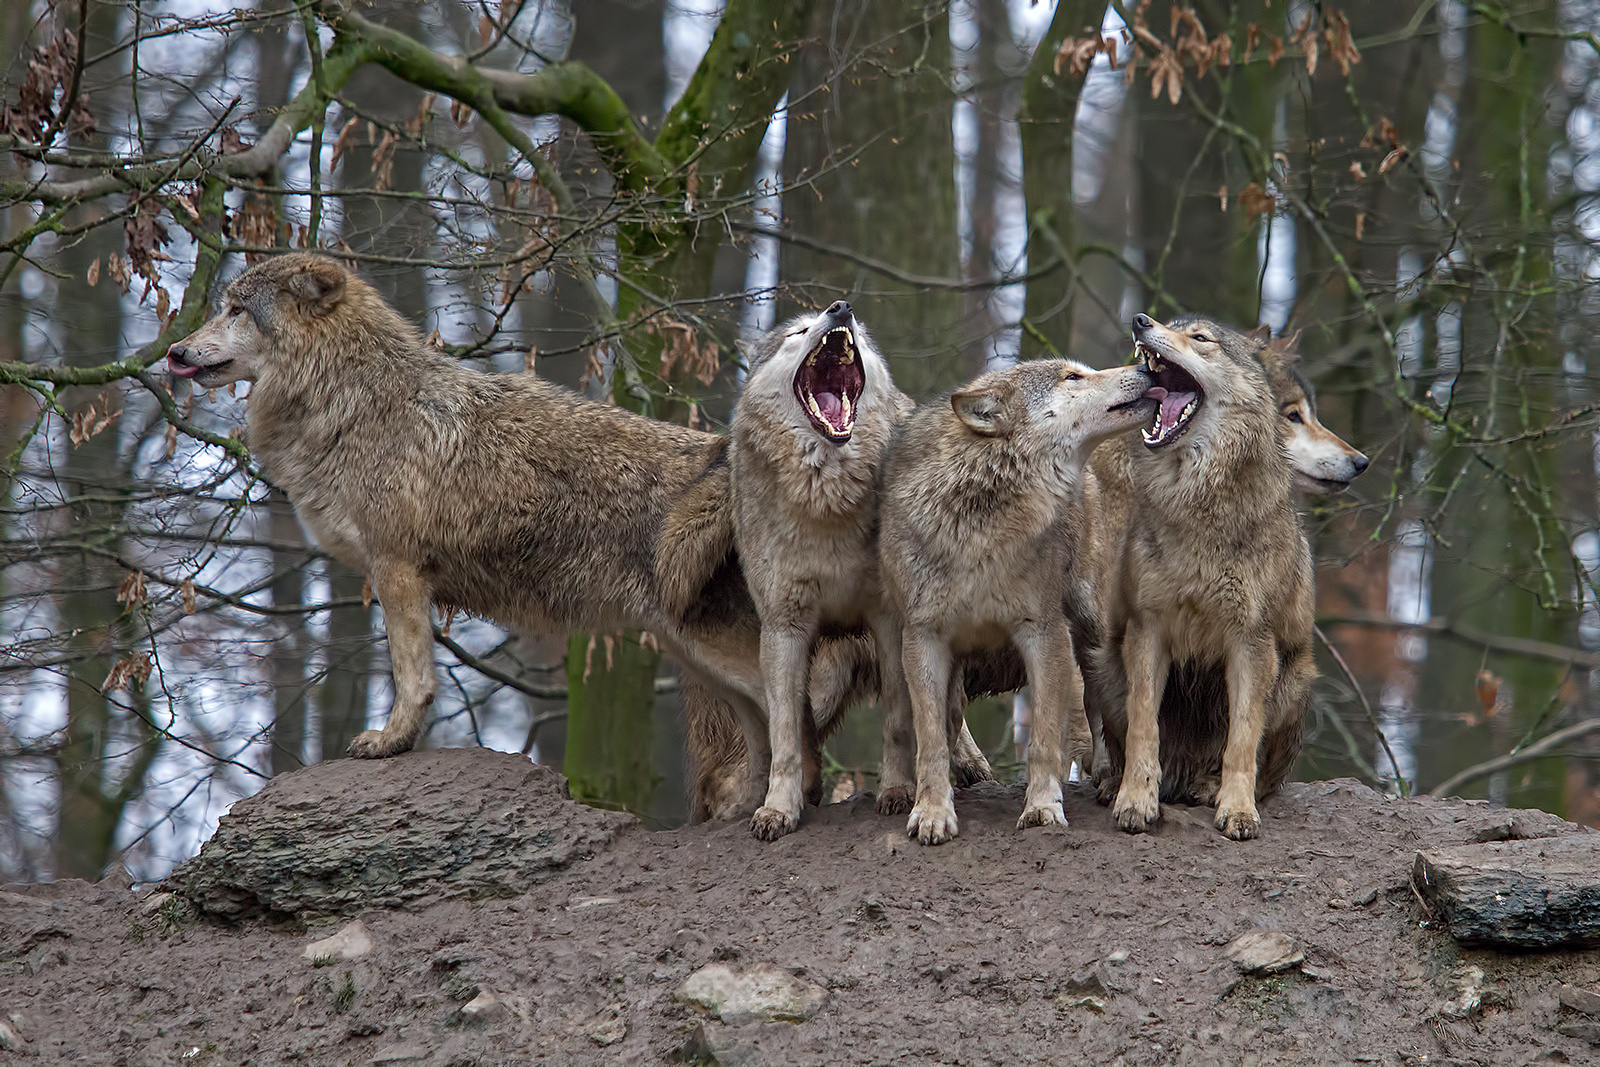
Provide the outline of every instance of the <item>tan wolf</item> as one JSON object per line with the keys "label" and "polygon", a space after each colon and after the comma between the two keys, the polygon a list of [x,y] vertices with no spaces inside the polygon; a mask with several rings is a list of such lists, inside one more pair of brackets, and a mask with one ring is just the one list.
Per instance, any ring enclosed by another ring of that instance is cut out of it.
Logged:
{"label": "tan wolf", "polygon": [[[666,612],[654,562],[666,518],[717,477],[727,439],[650,419],[599,403],[527,374],[494,375],[477,372],[436,351],[366,283],[323,255],[292,253],[252,266],[228,287],[223,311],[170,349],[171,373],[207,389],[250,380],[248,440],[254,456],[285,491],[322,548],[368,576],[382,605],[394,667],[394,704],[385,728],[356,736],[350,755],[381,758],[412,748],[436,691],[430,607],[454,607],[532,632],[650,630],[693,677],[736,711],[747,745],[753,796],[766,779],[767,741],[760,710],[759,627],[738,569],[720,561],[696,579],[696,600]],[[689,523],[674,536],[716,538]],[[702,546],[688,555],[721,559]]]}
{"label": "tan wolf", "polygon": [[811,657],[822,634],[869,630],[878,643],[881,703],[884,707],[884,764],[877,805],[888,813],[910,796],[910,709],[895,657],[883,654],[893,626],[881,600],[878,575],[876,481],[880,457],[895,425],[912,409],[912,402],[893,385],[887,365],[847,302],[837,301],[823,312],[794,318],[747,349],[748,375],[732,416],[729,452],[735,548],[761,621],[760,654],[772,754],[767,798],[751,819],[752,832],[768,841],[797,829],[804,798],[802,761],[813,722],[808,699]]}
{"label": "tan wolf", "polygon": [[1076,572],[1086,555],[1078,539],[1094,525],[1085,514],[1084,465],[1096,443],[1145,423],[1152,405],[1144,399],[1149,378],[1139,366],[1100,371],[1066,361],[1036,361],[984,374],[951,395],[947,403],[928,405],[909,418],[896,434],[884,461],[880,548],[885,584],[900,624],[904,673],[909,686],[917,738],[917,793],[906,831],[925,844],[939,844],[957,835],[948,746],[951,681],[958,653],[1014,647],[1025,665],[1036,709],[1025,804],[1017,826],[1066,825],[1060,784],[1071,758],[1087,767],[1092,744],[1068,620],[1071,601],[1086,594],[1086,576]]}
{"label": "tan wolf", "polygon": [[[1282,782],[1299,751],[1304,711],[1314,670],[1311,653],[1313,578],[1309,548],[1298,524],[1290,494],[1291,471],[1257,341],[1219,324],[1193,316],[1170,328],[1139,314],[1132,331],[1160,407],[1140,442],[1112,441],[1094,457],[1108,530],[1121,538],[1110,554],[1100,587],[1107,640],[1089,676],[1089,705],[1099,713],[1112,773],[1101,782],[1103,795],[1115,789],[1114,816],[1122,829],[1140,833],[1158,821],[1160,796],[1215,798],[1217,827],[1235,840],[1254,837],[1260,826],[1255,801]],[[1221,779],[1207,780],[1218,763]]]}
{"label": "tan wolf", "polygon": [[[1257,354],[1266,372],[1269,388],[1283,422],[1279,423],[1296,488],[1304,492],[1332,494],[1341,492],[1370,465],[1366,456],[1323,425],[1318,416],[1314,389],[1299,367],[1299,331],[1287,338],[1271,338],[1267,327],[1263,326],[1244,335],[1263,344]],[[1174,329],[1184,319],[1174,321]]]}

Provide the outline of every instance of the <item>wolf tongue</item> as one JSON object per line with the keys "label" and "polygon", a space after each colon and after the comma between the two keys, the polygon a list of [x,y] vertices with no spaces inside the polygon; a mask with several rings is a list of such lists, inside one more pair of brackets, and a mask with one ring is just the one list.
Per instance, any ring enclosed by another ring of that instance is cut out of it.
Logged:
{"label": "wolf tongue", "polygon": [[843,413],[843,406],[839,395],[831,392],[821,391],[812,394],[823,417],[833,424],[841,420]]}
{"label": "wolf tongue", "polygon": [[1159,431],[1163,436],[1177,424],[1185,407],[1195,398],[1195,394],[1190,392],[1169,392],[1162,390],[1164,395],[1160,398]]}

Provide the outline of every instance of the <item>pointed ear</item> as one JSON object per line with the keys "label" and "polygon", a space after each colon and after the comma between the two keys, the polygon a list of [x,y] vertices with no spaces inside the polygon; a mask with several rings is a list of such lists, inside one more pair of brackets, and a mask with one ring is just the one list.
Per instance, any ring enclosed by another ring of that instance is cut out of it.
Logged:
{"label": "pointed ear", "polygon": [[1297,348],[1304,330],[1296,330],[1294,334],[1286,337],[1282,337],[1272,343],[1272,346],[1286,363],[1293,363],[1298,361],[1301,355]]}
{"label": "pointed ear", "polygon": [[1264,344],[1271,340],[1271,327],[1263,323],[1251,330],[1246,332],[1245,336],[1256,342]]}
{"label": "pointed ear", "polygon": [[1011,422],[1005,395],[998,386],[982,389],[957,392],[951,396],[952,407],[955,413],[968,428],[983,436],[1002,436],[1009,433]]}
{"label": "pointed ear", "polygon": [[347,275],[344,269],[332,260],[324,258],[313,258],[288,279],[285,288],[309,313],[315,316],[325,315],[336,308],[345,294]]}

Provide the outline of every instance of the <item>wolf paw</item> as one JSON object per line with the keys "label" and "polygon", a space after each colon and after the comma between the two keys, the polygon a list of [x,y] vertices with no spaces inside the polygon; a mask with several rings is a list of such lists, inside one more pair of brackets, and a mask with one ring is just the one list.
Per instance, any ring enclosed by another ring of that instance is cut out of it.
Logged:
{"label": "wolf paw", "polygon": [[994,781],[994,774],[987,760],[981,754],[971,761],[959,760],[952,763],[952,769],[955,785],[960,788],[966,788],[982,782]]}
{"label": "wolf paw", "polygon": [[1126,832],[1136,834],[1146,832],[1154,828],[1160,816],[1159,801],[1153,790],[1147,795],[1130,795],[1125,791],[1118,795],[1113,811],[1113,815],[1120,829]]}
{"label": "wolf paw", "polygon": [[352,758],[375,759],[388,757],[408,751],[413,747],[413,741],[397,739],[387,735],[382,730],[369,730],[356,735],[350,742],[345,755]]}
{"label": "wolf paw", "polygon": [[1248,840],[1256,837],[1259,832],[1259,817],[1253,806],[1247,809],[1235,810],[1219,808],[1216,815],[1215,826],[1226,836],[1234,840]]}
{"label": "wolf paw", "polygon": [[789,814],[772,807],[764,805],[757,809],[750,821],[751,832],[759,839],[770,842],[795,831],[799,824],[799,816]]}
{"label": "wolf paw", "polygon": [[879,790],[876,800],[876,811],[882,815],[901,815],[911,811],[913,806],[913,797],[911,789],[906,786],[891,786]]}
{"label": "wolf paw", "polygon": [[922,845],[938,845],[953,839],[958,833],[958,821],[955,811],[949,805],[918,804],[911,812],[907,825],[907,836],[916,838]]}
{"label": "wolf paw", "polygon": [[1016,825],[1019,830],[1031,827],[1050,826],[1068,827],[1068,821],[1064,813],[1062,802],[1058,800],[1053,803],[1030,806],[1024,810]]}
{"label": "wolf paw", "polygon": [[1107,773],[1096,782],[1096,800],[1103,806],[1109,806],[1115,801],[1120,791],[1122,778],[1120,774],[1111,774]]}

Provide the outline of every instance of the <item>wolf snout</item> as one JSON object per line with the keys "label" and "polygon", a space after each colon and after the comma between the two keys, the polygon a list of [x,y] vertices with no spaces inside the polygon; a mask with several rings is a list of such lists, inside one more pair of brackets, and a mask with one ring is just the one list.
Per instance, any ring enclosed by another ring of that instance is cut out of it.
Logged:
{"label": "wolf snout", "polygon": [[186,378],[193,377],[202,369],[197,360],[198,353],[193,349],[179,342],[171,346],[167,354],[167,359],[170,371],[175,377]]}
{"label": "wolf snout", "polygon": [[833,303],[826,309],[826,313],[830,318],[837,319],[847,319],[853,317],[853,311],[850,304],[845,301],[841,300]]}
{"label": "wolf snout", "polygon": [[1146,314],[1139,313],[1135,315],[1133,320],[1135,327],[1141,330],[1148,330],[1154,328],[1156,324],[1154,320]]}
{"label": "wolf snout", "polygon": [[1351,458],[1351,462],[1357,475],[1361,474],[1369,465],[1370,461],[1364,453],[1357,452]]}

